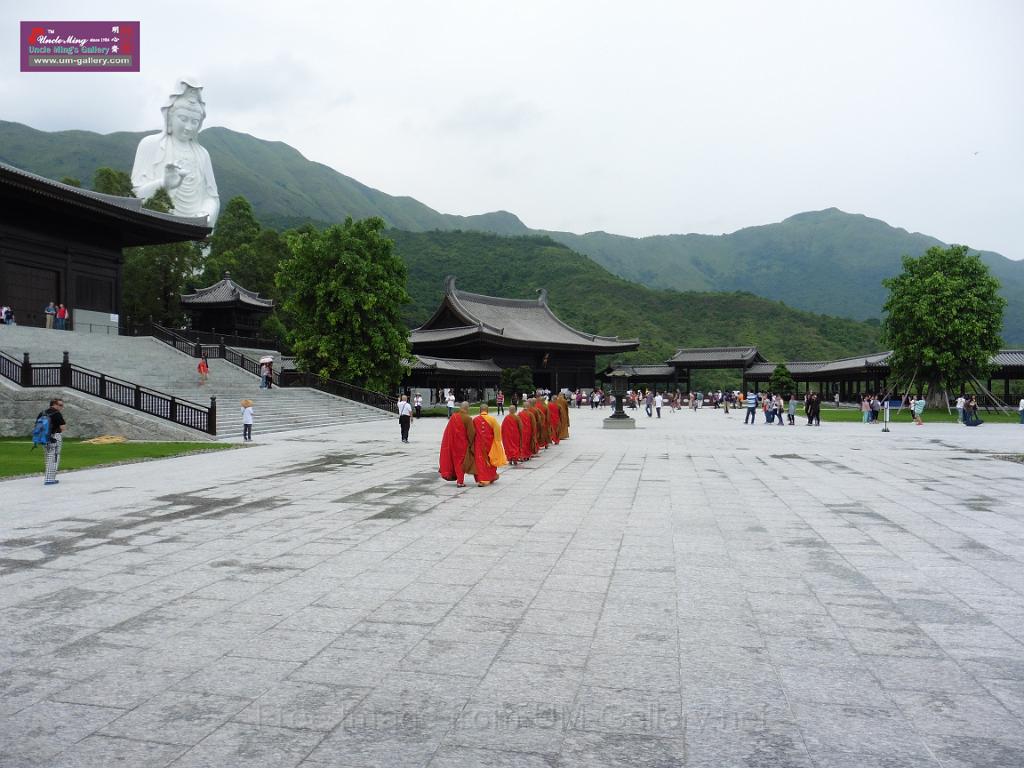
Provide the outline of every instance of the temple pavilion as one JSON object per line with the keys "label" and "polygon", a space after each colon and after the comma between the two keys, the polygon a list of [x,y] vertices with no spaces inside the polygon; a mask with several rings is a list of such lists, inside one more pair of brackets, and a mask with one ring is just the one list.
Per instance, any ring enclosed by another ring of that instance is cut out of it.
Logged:
{"label": "temple pavilion", "polygon": [[449,276],[445,282],[445,292],[441,304],[429,320],[410,334],[414,356],[457,361],[491,361],[500,369],[528,366],[532,372],[535,385],[555,391],[563,389],[591,388],[595,380],[596,356],[634,351],[639,347],[639,340],[597,335],[575,329],[558,318],[549,306],[546,290],[540,289],[536,299],[518,299],[489,296],[457,290],[455,277]]}

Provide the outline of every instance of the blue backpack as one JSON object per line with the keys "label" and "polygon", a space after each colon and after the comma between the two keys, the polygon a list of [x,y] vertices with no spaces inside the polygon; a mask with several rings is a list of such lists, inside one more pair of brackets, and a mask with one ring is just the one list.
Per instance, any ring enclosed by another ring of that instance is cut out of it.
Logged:
{"label": "blue backpack", "polygon": [[50,440],[51,423],[50,418],[45,410],[37,416],[32,433],[32,450],[38,445],[46,446]]}

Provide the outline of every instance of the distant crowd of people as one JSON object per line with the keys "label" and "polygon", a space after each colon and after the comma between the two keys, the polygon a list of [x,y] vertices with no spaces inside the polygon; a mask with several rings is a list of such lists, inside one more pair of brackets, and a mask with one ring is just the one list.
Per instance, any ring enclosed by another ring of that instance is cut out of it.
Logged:
{"label": "distant crowd of people", "polygon": [[[45,325],[46,329],[70,330],[69,325],[70,314],[65,304],[59,304],[51,301],[44,309]],[[7,325],[17,325],[17,319],[13,307],[2,303],[0,307],[0,324]]]}

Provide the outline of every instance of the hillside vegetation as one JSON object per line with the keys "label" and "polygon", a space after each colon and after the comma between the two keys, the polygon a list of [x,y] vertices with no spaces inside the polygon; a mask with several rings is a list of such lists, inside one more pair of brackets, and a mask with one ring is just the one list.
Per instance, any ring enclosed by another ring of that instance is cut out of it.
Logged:
{"label": "hillside vegetation", "polygon": [[[308,158],[286,143],[268,141],[216,126],[203,131],[200,139],[210,152],[223,202],[239,194],[249,199],[262,223],[281,230],[308,222],[319,225],[380,215],[391,227],[418,232],[434,230],[475,230],[513,236],[542,234],[585,255],[617,275],[657,288],[673,288],[685,291],[740,291],[784,301],[792,307],[857,319],[879,318],[886,293],[880,281],[900,273],[902,255],[919,255],[940,240],[889,226],[886,222],[833,209],[798,214],[779,223],[750,227],[725,235],[688,234],[633,238],[598,232],[583,234],[531,230],[512,213],[498,211],[470,217],[443,214],[412,198],[388,195]],[[116,133],[104,135],[86,131],[42,132],[17,123],[0,121],[0,161],[58,180],[68,175],[87,183],[99,166],[130,171],[137,143],[146,133]],[[1024,344],[1024,262],[1012,261],[996,253],[982,252],[982,258],[1002,284],[1002,294],[1008,300],[1003,335],[1008,344]]]}
{"label": "hillside vegetation", "polygon": [[582,331],[642,339],[641,351],[621,356],[623,360],[663,361],[680,346],[757,345],[769,359],[822,359],[878,351],[878,329],[875,325],[808,313],[745,293],[701,293],[651,289],[619,278],[583,256],[544,236],[503,237],[480,232],[414,232],[389,230],[397,251],[408,266],[408,287],[412,300],[404,315],[412,327],[426,321],[442,300],[445,275],[456,275],[459,289],[490,295],[531,299],[541,287],[548,289],[550,306],[561,319]]}

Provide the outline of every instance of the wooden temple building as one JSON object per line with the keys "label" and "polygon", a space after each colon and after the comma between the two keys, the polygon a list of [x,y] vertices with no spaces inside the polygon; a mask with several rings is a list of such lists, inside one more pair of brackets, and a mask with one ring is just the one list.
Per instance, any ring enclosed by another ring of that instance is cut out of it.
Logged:
{"label": "wooden temple building", "polygon": [[563,389],[591,388],[595,380],[596,356],[638,350],[639,340],[595,335],[572,328],[557,317],[549,307],[546,290],[539,290],[537,299],[515,299],[489,296],[457,290],[455,278],[450,276],[445,280],[445,292],[441,304],[429,320],[411,333],[412,352],[421,359],[445,360],[448,375],[479,376],[479,361],[491,361],[497,370],[527,366],[531,369],[535,386],[556,391]]}
{"label": "wooden temple building", "polygon": [[116,326],[121,312],[123,247],[153,245],[205,239],[210,232],[205,218],[187,218],[146,210],[141,199],[112,196],[69,186],[0,162],[0,302],[12,306],[17,324],[42,327],[46,324],[44,310],[51,301],[69,308],[72,327],[83,329],[82,317],[102,318]]}

